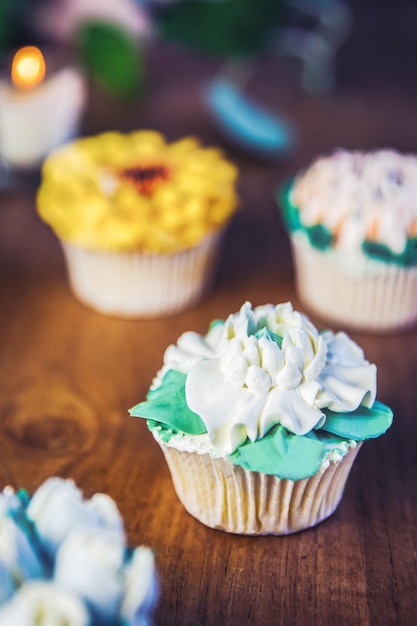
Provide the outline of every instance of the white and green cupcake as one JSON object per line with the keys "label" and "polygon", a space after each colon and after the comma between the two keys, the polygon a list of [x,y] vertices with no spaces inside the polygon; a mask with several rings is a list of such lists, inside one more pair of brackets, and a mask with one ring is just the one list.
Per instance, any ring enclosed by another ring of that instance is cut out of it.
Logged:
{"label": "white and green cupcake", "polygon": [[154,380],[146,400],[130,410],[131,415],[148,419],[148,427],[163,451],[179,498],[189,513],[208,526],[239,534],[287,534],[314,526],[332,514],[339,502],[352,464],[364,440],[382,435],[392,424],[392,410],[376,400],[376,366],[367,361],[360,347],[344,333],[318,332],[308,318],[294,310],[290,303],[253,307],[246,302],[239,312],[222,321],[213,322],[206,336],[187,331],[165,353],[163,366]]}
{"label": "white and green cupcake", "polygon": [[393,150],[382,150],[366,153],[340,150],[330,155],[318,158],[288,186],[283,191],[279,200],[292,245],[297,292],[301,301],[310,312],[332,323],[360,330],[377,331],[398,330],[414,326],[417,320],[417,156],[401,154]]}

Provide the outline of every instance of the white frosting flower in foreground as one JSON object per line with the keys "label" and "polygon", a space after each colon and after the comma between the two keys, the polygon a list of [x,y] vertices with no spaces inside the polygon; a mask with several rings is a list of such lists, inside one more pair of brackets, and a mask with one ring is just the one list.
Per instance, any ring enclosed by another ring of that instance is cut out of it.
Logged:
{"label": "white frosting flower in foreground", "polygon": [[67,537],[59,549],[56,557],[54,579],[64,587],[73,591],[94,609],[94,613],[98,618],[100,624],[113,623],[116,619],[123,595],[122,577],[120,573],[123,566],[125,543],[124,533],[115,530],[89,526],[79,526]]}
{"label": "white frosting flower in foreground", "polygon": [[213,448],[227,454],[231,453],[249,437],[252,442],[263,437],[273,425],[280,424],[295,435],[302,435],[323,425],[325,418],[324,408],[337,412],[353,411],[361,405],[372,407],[376,394],[376,367],[365,360],[362,350],[344,333],[325,332],[321,335],[307,317],[293,310],[291,304],[267,305],[252,309],[251,303],[245,303],[239,313],[229,316],[224,324],[216,324],[204,338],[194,333],[187,333],[180,337],[177,346],[168,348],[160,375],[172,368],[188,374],[186,382],[186,398],[189,408],[200,416],[205,424]]}
{"label": "white frosting flower in foreground", "polygon": [[54,555],[58,547],[63,541],[69,532],[79,525],[90,525],[120,529],[124,526],[121,517],[113,500],[105,494],[98,493],[88,500],[83,499],[81,492],[71,480],[64,481],[59,478],[51,478],[42,485],[34,494],[28,507],[28,516],[36,524],[38,533],[49,555]]}
{"label": "white frosting flower in foreground", "polygon": [[13,591],[15,583],[20,583],[26,579],[41,577],[44,571],[41,563],[24,532],[16,525],[11,517],[5,516],[0,516],[0,581],[3,580],[3,583],[0,582],[0,603],[7,598],[10,593],[10,590],[6,596],[6,589],[10,589],[10,584],[13,583]]}
{"label": "white frosting flower in foreground", "polygon": [[27,494],[15,493],[9,486],[0,495],[0,626],[55,626],[62,623],[71,626],[100,626],[120,624],[127,626],[146,626],[152,624],[152,612],[159,594],[153,554],[148,548],[139,547],[132,551],[128,549],[122,519],[115,502],[106,494],[97,494],[86,500],[73,481],[50,477],[35,493],[30,501]]}
{"label": "white frosting flower in foreground", "polygon": [[125,591],[120,613],[126,624],[131,624],[134,626],[146,626],[147,622],[147,617],[155,605],[157,598],[158,590],[155,584],[155,577],[154,556],[152,551],[148,548],[142,546],[136,548],[128,565],[125,569],[124,586]]}
{"label": "white frosting flower in foreground", "polygon": [[67,590],[59,587],[52,582],[40,581],[31,581],[25,583],[9,603],[0,608],[0,626],[35,626],[39,625],[50,626],[64,625],[69,626],[90,626],[90,620],[87,610],[79,598]]}

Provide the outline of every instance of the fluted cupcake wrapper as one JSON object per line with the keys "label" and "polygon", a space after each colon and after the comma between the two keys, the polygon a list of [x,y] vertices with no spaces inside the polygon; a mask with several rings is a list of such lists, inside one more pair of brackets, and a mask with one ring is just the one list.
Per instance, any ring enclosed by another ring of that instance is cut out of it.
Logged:
{"label": "fluted cupcake wrapper", "polygon": [[164,453],[178,497],[188,512],[202,523],[210,527],[237,534],[260,535],[285,535],[315,526],[333,513],[341,500],[346,481],[362,442],[351,448],[340,461],[331,461],[312,477],[297,481],[292,481],[261,473],[249,471],[238,465],[234,465],[226,458],[213,458],[209,455],[180,451],[163,443],[160,439],[156,438]]}
{"label": "fluted cupcake wrapper", "polygon": [[121,317],[146,317],[161,316],[179,312],[197,303],[207,290],[212,279],[224,229],[222,229],[205,237],[200,244],[192,248],[169,254],[146,253],[138,251],[118,252],[110,252],[86,249],[61,241],[67,267],[70,284],[74,294],[81,302],[101,313]]}
{"label": "fluted cupcake wrapper", "polygon": [[300,300],[311,313],[336,324],[340,324],[353,329],[373,331],[394,331],[409,328],[417,324],[417,267],[401,267],[391,264],[364,258],[358,261],[346,254],[335,251],[321,251],[311,246],[306,237],[299,233],[293,233],[291,239],[295,268],[296,287]]}

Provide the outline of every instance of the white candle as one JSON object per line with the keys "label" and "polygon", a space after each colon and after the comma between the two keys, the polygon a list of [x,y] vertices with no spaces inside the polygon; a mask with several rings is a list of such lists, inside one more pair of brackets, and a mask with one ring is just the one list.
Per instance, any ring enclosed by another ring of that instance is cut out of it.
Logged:
{"label": "white candle", "polygon": [[13,61],[10,80],[0,80],[0,153],[5,161],[12,167],[22,169],[35,169],[40,165],[44,157],[54,148],[68,140],[77,133],[86,98],[85,84],[81,73],[75,68],[67,67],[48,76],[42,54],[37,48],[29,47],[18,51]]}

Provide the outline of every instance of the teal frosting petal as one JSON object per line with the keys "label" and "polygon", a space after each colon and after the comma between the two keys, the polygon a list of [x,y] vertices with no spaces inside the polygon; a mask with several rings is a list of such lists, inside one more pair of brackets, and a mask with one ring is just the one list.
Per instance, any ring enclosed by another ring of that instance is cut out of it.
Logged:
{"label": "teal frosting petal", "polygon": [[320,429],[327,432],[344,437],[356,440],[361,440],[378,437],[386,432],[391,425],[393,420],[393,412],[389,407],[380,402],[376,401],[371,408],[361,406],[353,412],[347,413],[336,413],[326,409],[326,422]]}
{"label": "teal frosting petal", "polygon": [[294,435],[280,425],[272,428],[265,437],[252,443],[248,441],[231,454],[230,458],[234,464],[240,465],[244,468],[252,471],[275,475],[282,479],[299,480],[312,476],[319,470],[327,451],[326,447],[319,437],[314,436],[310,437]]}
{"label": "teal frosting petal", "polygon": [[197,435],[206,432],[206,428],[200,416],[189,409],[186,401],[185,392],[185,388],[186,374],[173,370],[169,370],[165,375],[160,385],[156,388],[150,390],[146,401],[139,404],[129,410],[130,415],[156,421],[164,424],[176,431],[181,431],[193,435]]}
{"label": "teal frosting petal", "polygon": [[255,331],[255,336],[257,339],[261,339],[263,337],[271,341],[274,341],[281,349],[283,341],[283,337],[277,334],[272,332],[272,331],[265,327],[264,327],[256,332]]}

